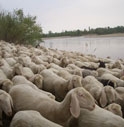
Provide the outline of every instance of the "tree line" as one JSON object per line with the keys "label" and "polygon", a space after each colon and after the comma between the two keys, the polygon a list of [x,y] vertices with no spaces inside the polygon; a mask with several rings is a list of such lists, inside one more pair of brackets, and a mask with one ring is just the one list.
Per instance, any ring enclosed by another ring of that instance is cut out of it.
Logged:
{"label": "tree line", "polygon": [[79,30],[70,31],[66,31],[58,33],[57,32],[53,33],[52,31],[49,31],[48,34],[43,34],[43,37],[51,37],[66,36],[80,36],[92,34],[101,35],[111,34],[118,33],[124,33],[124,26],[119,26],[115,27],[112,27],[114,28],[108,27],[103,28],[101,27],[97,28],[93,29],[93,27],[91,30],[90,26],[88,30],[84,29],[85,30],[81,30],[77,29]]}

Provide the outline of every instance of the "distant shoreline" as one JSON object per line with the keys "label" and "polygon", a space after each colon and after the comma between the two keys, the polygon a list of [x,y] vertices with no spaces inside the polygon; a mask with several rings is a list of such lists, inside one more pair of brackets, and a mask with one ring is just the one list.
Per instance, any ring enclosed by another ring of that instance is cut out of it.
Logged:
{"label": "distant shoreline", "polygon": [[124,37],[124,33],[115,33],[113,34],[108,34],[102,35],[92,34],[79,36],[65,36],[51,37],[47,37],[43,38],[43,40],[50,39],[64,38],[67,38],[72,37],[72,38],[76,37],[80,37],[91,38],[104,37]]}
{"label": "distant shoreline", "polygon": [[83,37],[124,37],[124,33],[114,33],[116,34],[112,34],[100,35],[95,35],[97,34],[91,35],[86,35]]}

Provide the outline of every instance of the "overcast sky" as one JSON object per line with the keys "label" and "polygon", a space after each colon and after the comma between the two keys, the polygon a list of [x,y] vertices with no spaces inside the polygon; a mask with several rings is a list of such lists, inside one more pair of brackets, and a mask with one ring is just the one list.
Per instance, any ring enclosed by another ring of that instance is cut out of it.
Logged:
{"label": "overcast sky", "polygon": [[25,14],[29,14],[33,16],[37,16],[37,23],[41,25],[43,29],[43,32],[46,33],[49,31],[56,32],[61,32],[67,30],[75,30],[79,29],[81,30],[88,29],[88,27],[94,28],[101,27],[106,27],[108,26],[113,27],[123,25],[124,27],[124,0],[0,0],[0,9],[11,11],[14,9],[23,9],[23,10]]}

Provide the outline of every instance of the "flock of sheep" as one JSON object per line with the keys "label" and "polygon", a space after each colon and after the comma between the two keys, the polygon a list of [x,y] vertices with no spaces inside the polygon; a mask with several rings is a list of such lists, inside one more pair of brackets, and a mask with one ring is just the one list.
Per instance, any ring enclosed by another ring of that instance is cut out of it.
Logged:
{"label": "flock of sheep", "polygon": [[109,58],[98,58],[92,55],[84,55],[78,52],[70,52],[47,48],[40,46],[36,48],[29,46],[11,44],[0,40],[0,127],[124,127],[124,64],[124,60],[113,60]]}

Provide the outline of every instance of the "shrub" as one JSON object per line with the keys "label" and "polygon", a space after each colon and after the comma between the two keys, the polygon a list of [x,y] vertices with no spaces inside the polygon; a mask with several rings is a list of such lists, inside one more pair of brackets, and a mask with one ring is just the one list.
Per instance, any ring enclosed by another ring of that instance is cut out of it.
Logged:
{"label": "shrub", "polygon": [[33,16],[35,17],[29,15],[25,16],[22,9],[18,9],[20,10],[14,10],[11,14],[10,12],[2,11],[0,14],[0,40],[3,40],[11,43],[11,42],[15,43],[24,44],[32,44],[32,45],[38,42],[41,42],[42,40],[42,27],[41,29],[40,25],[36,24],[36,16]]}

